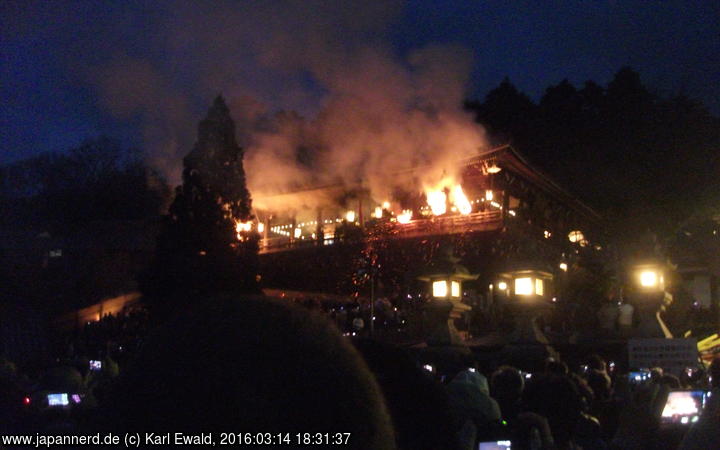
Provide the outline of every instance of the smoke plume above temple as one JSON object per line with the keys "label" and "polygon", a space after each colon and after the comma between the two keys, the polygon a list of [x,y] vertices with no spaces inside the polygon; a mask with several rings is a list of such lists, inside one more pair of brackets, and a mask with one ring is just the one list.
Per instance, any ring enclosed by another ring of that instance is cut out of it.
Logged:
{"label": "smoke plume above temple", "polygon": [[100,91],[103,104],[114,116],[141,121],[145,146],[152,162],[163,170],[172,182],[177,182],[182,159],[195,141],[196,124],[217,92],[225,96],[237,125],[238,140],[245,149],[245,168],[251,192],[257,203],[272,193],[291,191],[303,187],[342,183],[354,186],[361,182],[378,202],[388,198],[398,181],[397,173],[419,166],[418,191],[454,175],[455,160],[470,157],[487,145],[482,129],[461,109],[472,60],[467,49],[439,43],[400,51],[389,45],[388,35],[402,10],[403,4],[355,2],[280,1],[249,5],[237,2],[173,3],[174,15],[156,19],[157,32],[140,55],[117,55],[97,66],[92,79]]}

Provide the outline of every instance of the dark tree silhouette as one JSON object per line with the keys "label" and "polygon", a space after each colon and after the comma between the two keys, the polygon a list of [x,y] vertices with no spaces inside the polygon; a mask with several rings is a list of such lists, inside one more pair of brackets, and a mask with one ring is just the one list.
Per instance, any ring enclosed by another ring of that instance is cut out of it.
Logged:
{"label": "dark tree silhouette", "polygon": [[625,67],[618,71],[605,88],[590,80],[579,90],[566,80],[548,88],[537,106],[507,79],[485,97],[484,102],[467,102],[466,107],[476,113],[477,121],[484,124],[503,143],[512,143],[536,164],[552,174],[562,185],[572,190],[605,215],[615,235],[631,238],[638,232],[652,231],[666,236],[698,209],[708,187],[715,186],[720,163],[717,150],[720,145],[720,119],[710,114],[704,106],[681,95],[664,97],[651,92],[642,82],[640,75],[631,68]]}
{"label": "dark tree silhouette", "polygon": [[75,226],[99,220],[135,220],[154,219],[166,205],[170,192],[162,176],[146,164],[140,151],[124,148],[114,140],[104,137],[88,139],[79,146],[63,152],[43,154],[0,167],[0,207],[6,214],[0,215],[0,226],[34,228],[60,234]]}
{"label": "dark tree silhouette", "polygon": [[518,145],[522,145],[532,138],[531,134],[537,117],[537,107],[528,96],[518,90],[506,76],[497,88],[490,91],[486,96],[484,102],[467,102],[465,107],[476,112],[478,121],[488,128],[491,134],[502,143],[510,142]]}
{"label": "dark tree silhouette", "polygon": [[164,221],[163,227],[158,237],[155,260],[143,278],[141,287],[150,302],[165,304],[169,301],[191,300],[200,296],[219,293],[258,293],[258,234],[251,231],[237,231],[236,227],[239,222],[248,222],[252,220],[250,195],[247,189],[243,164],[243,151],[236,142],[234,122],[222,97],[218,95],[198,129],[198,140],[194,148],[184,159],[183,184],[177,188],[175,198]]}

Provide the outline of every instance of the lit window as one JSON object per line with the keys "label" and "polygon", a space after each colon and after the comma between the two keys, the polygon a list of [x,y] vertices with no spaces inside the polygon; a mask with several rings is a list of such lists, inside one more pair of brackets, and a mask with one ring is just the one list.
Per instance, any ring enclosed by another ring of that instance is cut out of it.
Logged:
{"label": "lit window", "polygon": [[535,282],[535,294],[539,296],[543,296],[544,294],[544,281],[541,279],[536,279]]}
{"label": "lit window", "polygon": [[451,296],[454,297],[460,297],[460,283],[457,281],[452,281],[451,284]]}
{"label": "lit window", "polygon": [[532,278],[526,277],[528,278],[515,278],[515,295],[533,295],[533,287]]}
{"label": "lit window", "polygon": [[446,297],[448,292],[447,286],[447,282],[444,280],[440,280],[442,281],[434,281],[432,285],[433,295],[435,297]]}

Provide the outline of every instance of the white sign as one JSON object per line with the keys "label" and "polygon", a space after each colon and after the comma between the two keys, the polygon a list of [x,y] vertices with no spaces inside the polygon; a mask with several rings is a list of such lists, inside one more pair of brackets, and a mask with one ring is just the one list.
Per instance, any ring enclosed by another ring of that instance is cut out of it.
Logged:
{"label": "white sign", "polygon": [[653,338],[645,338],[641,339],[630,339],[628,342],[628,361],[630,370],[644,368],[661,367],[665,371],[679,376],[686,368],[696,366],[698,362],[698,353],[697,344],[695,339],[675,339]]}

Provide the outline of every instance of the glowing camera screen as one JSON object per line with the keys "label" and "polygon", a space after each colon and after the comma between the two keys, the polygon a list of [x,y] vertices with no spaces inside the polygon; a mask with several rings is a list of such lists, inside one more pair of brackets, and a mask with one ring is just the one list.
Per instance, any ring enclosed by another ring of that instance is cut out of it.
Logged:
{"label": "glowing camera screen", "polygon": [[59,393],[57,394],[47,394],[48,406],[66,406],[69,404],[68,393]]}
{"label": "glowing camera screen", "polygon": [[662,423],[669,423],[690,424],[698,421],[704,405],[706,396],[706,392],[701,390],[696,390],[692,391],[672,391],[668,394],[668,398],[662,412],[661,419]]}

